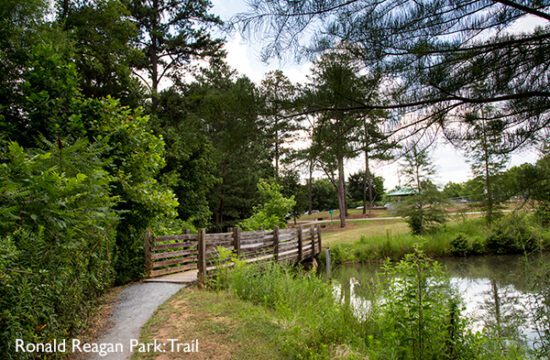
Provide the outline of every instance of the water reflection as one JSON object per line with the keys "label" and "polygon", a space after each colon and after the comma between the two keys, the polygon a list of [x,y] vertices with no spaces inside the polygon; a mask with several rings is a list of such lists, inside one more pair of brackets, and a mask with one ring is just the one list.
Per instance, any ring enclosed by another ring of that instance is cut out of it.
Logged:
{"label": "water reflection", "polygon": [[[533,271],[527,269],[525,259],[519,256],[485,256],[462,259],[451,258],[438,260],[446,267],[452,285],[462,297],[464,304],[463,314],[469,318],[472,330],[477,331],[484,330],[499,338],[524,341],[532,348],[538,348],[546,330],[540,327],[548,323],[542,316],[548,316],[539,308],[545,300],[544,293],[548,294],[548,289],[533,289],[535,283],[531,278]],[[335,296],[343,303],[352,305],[358,318],[365,318],[372,305],[380,301],[379,296],[381,283],[380,264],[342,266],[333,272],[335,283]],[[541,260],[547,264],[550,259],[550,254],[545,254]]]}

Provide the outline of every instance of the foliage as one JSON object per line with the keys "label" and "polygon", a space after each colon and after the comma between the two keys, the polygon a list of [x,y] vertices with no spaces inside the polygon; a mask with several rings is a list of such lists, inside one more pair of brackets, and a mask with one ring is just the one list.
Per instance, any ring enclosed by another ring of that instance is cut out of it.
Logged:
{"label": "foliage", "polygon": [[340,211],[340,226],[345,228],[345,214],[347,209],[345,187],[344,159],[354,157],[354,141],[359,128],[363,124],[362,113],[341,110],[369,97],[376,91],[376,82],[364,76],[358,75],[356,65],[350,59],[349,55],[341,52],[332,52],[324,55],[314,63],[308,91],[304,97],[303,101],[309,104],[308,107],[330,109],[332,110],[323,112],[316,122],[312,132],[312,147],[311,152],[316,155],[316,161],[331,180],[337,189],[338,201],[338,207]]}
{"label": "foliage", "polygon": [[[502,110],[498,116],[504,120],[508,151],[530,142],[547,127],[550,104],[548,97],[549,80],[546,75],[550,59],[542,55],[549,52],[550,45],[546,40],[550,31],[547,1],[503,1],[407,0],[307,1],[279,0],[270,1],[252,0],[249,4],[249,12],[237,15],[233,21],[240,29],[265,39],[264,57],[291,54],[316,54],[340,48],[343,44],[352,49],[353,60],[362,65],[363,72],[380,71],[385,78],[387,102],[359,102],[347,107],[358,110],[378,108],[401,109],[402,118],[415,117],[416,130],[432,125],[440,125],[449,139],[453,137],[455,119],[481,104],[492,104]],[[541,25],[516,31],[517,20],[527,15]],[[477,91],[480,83],[486,84],[482,92]],[[403,122],[403,128],[410,129],[411,123]]]}
{"label": "foliage", "polygon": [[526,215],[513,213],[501,218],[492,229],[486,240],[486,246],[489,252],[500,254],[527,254],[539,250],[542,246],[542,239],[541,234],[537,231],[536,227],[531,224]]}
{"label": "foliage", "polygon": [[[355,203],[362,203],[364,194],[365,171],[360,171],[350,175],[348,179],[347,189],[346,189],[351,199]],[[384,188],[384,180],[382,177],[371,174],[373,179],[372,184],[367,185],[368,187],[372,187],[373,202],[380,201],[385,191]]]}
{"label": "foliage", "polygon": [[300,177],[298,172],[294,171],[286,171],[279,177],[278,182],[281,186],[281,192],[284,197],[289,198],[294,196],[295,204],[291,211],[291,214],[294,219],[295,220],[305,212],[308,206],[307,191],[307,186],[300,184]]}
{"label": "foliage", "polygon": [[170,189],[158,183],[156,177],[165,164],[163,139],[151,133],[148,123],[149,119],[138,110],[133,110],[122,106],[114,99],[105,99],[86,102],[85,114],[93,120],[87,126],[90,137],[95,138],[106,145],[107,151],[102,155],[113,162],[107,169],[113,175],[112,194],[121,199],[116,209],[122,212],[117,235],[116,259],[117,282],[122,283],[141,278],[143,269],[143,236],[146,228],[152,228],[155,233],[162,234],[173,231],[179,232],[185,227],[192,229],[192,225],[185,225],[181,220],[177,220],[177,212],[178,200]]}
{"label": "foliage", "polygon": [[327,179],[317,179],[312,182],[312,209],[319,210],[333,210],[338,208],[338,203],[336,191],[334,185]]}
{"label": "foliage", "polygon": [[162,0],[151,2],[132,0],[123,0],[139,29],[138,43],[145,59],[142,63],[137,63],[137,68],[144,70],[148,73],[151,82],[152,102],[153,112],[156,112],[156,98],[159,85],[162,80],[168,76],[177,81],[181,80],[183,75],[180,71],[193,60],[219,55],[222,43],[219,39],[213,39],[209,31],[213,27],[221,24],[221,20],[209,12],[212,5],[209,0],[197,1],[171,0]]}
{"label": "foliage", "polygon": [[83,96],[97,98],[111,96],[119,99],[125,105],[137,106],[142,102],[143,90],[139,80],[132,76],[132,66],[143,60],[143,55],[135,46],[138,30],[136,24],[131,20],[129,11],[120,0],[107,0],[91,2],[67,1],[65,0],[57,14],[59,24],[74,42],[74,53],[75,62],[79,75],[79,86]]}
{"label": "foliage", "polygon": [[352,291],[367,291],[369,303],[366,307],[352,308],[351,285],[325,282],[320,278],[299,268],[286,267],[272,263],[252,265],[239,262],[228,271],[222,288],[248,302],[269,309],[277,324],[281,324],[292,331],[279,333],[276,341],[283,344],[281,350],[290,357],[324,359],[345,358],[398,359],[513,359],[525,354],[522,349],[509,350],[508,344],[496,352],[494,347],[501,344],[498,340],[485,334],[473,334],[468,327],[468,320],[461,315],[462,308],[461,301],[451,288],[449,281],[440,264],[431,260],[418,247],[397,264],[385,263],[385,273],[366,284],[367,290],[356,288]]}
{"label": "foliage", "polygon": [[413,234],[421,234],[438,224],[446,222],[446,213],[444,209],[445,200],[435,185],[430,181],[430,177],[436,172],[426,149],[419,150],[416,145],[413,145],[411,150],[405,154],[404,162],[402,166],[402,171],[406,178],[406,184],[416,190],[416,194],[408,197],[399,204],[398,209],[398,215],[405,217],[409,225]]}
{"label": "foliage", "polygon": [[535,353],[537,357],[542,359],[550,353],[550,264],[542,256],[531,260],[526,257],[526,266],[525,271],[533,276],[526,276],[529,281],[530,288],[535,289],[534,296],[528,300],[526,307],[526,313],[531,314],[533,319],[534,327],[538,334],[537,338],[534,345]]}
{"label": "foliage", "polygon": [[209,205],[210,194],[214,187],[221,184],[216,171],[217,162],[215,148],[207,135],[206,126],[202,120],[189,109],[195,95],[194,93],[181,94],[174,88],[160,92],[159,97],[158,112],[151,122],[157,133],[161,135],[166,145],[166,165],[161,171],[161,181],[173,190],[179,201],[178,213],[180,218],[184,219],[198,227],[207,227],[210,223],[212,212]]}
{"label": "foliage", "polygon": [[462,234],[460,234],[454,238],[450,243],[451,247],[451,254],[455,256],[465,256],[468,254],[469,250],[469,246],[467,238]]}
{"label": "foliage", "polygon": [[80,327],[95,298],[112,283],[114,275],[112,261],[117,224],[118,220],[114,208],[118,199],[110,195],[110,185],[112,178],[104,169],[105,164],[99,157],[99,148],[90,146],[83,140],[72,145],[61,148],[54,144],[49,151],[33,151],[28,153],[16,143],[11,143],[0,167],[0,231],[0,301],[0,349],[7,358],[24,358],[23,354],[16,354],[13,349],[16,337],[33,342],[46,342],[67,337]]}
{"label": "foliage", "polygon": [[470,162],[473,174],[483,180],[482,206],[486,213],[486,219],[490,223],[494,220],[500,203],[504,200],[503,196],[499,196],[499,194],[505,194],[505,191],[498,191],[495,185],[495,178],[504,168],[509,157],[502,152],[503,144],[504,141],[503,136],[504,122],[499,119],[490,120],[491,117],[497,117],[498,113],[490,107],[486,106],[465,115],[465,134],[461,134],[461,140],[465,147],[466,155]]}
{"label": "foliage", "polygon": [[257,185],[259,179],[272,177],[274,173],[268,151],[264,145],[265,137],[261,120],[258,116],[261,108],[261,103],[256,86],[247,77],[238,77],[224,62],[212,62],[210,67],[197,74],[197,81],[186,86],[184,94],[189,100],[189,115],[193,120],[201,122],[214,149],[212,155],[215,165],[211,172],[219,181],[209,192],[209,206],[213,214],[214,228],[220,230],[250,216],[254,205],[258,202]]}
{"label": "foliage", "polygon": [[263,266],[244,265],[238,266],[230,272],[226,286],[229,291],[236,294],[239,298],[271,309],[284,322],[292,325],[291,334],[285,338],[283,350],[289,357],[327,359],[336,357],[338,348],[344,347],[352,359],[364,352],[363,329],[359,321],[353,315],[351,308],[336,302],[333,296],[333,290],[332,286],[313,274],[303,275],[298,271],[275,264],[267,264]]}
{"label": "foliage", "polygon": [[383,300],[380,313],[375,320],[375,334],[369,344],[375,348],[380,358],[422,359],[431,358],[460,358],[464,356],[466,351],[466,323],[460,313],[460,301],[452,291],[448,279],[445,275],[439,263],[430,261],[421,250],[415,249],[415,253],[407,254],[403,260],[392,267],[391,262],[386,262],[383,269],[386,283],[382,296]]}
{"label": "foliage", "polygon": [[432,183],[424,183],[421,192],[415,195],[408,197],[399,204],[398,213],[405,218],[413,234],[422,234],[440,224],[446,222],[447,216],[444,208],[445,200],[442,195]]}
{"label": "foliage", "polygon": [[42,138],[52,141],[59,137],[70,137],[72,141],[83,135],[84,131],[80,118],[74,114],[77,110],[80,94],[78,88],[78,75],[75,65],[70,60],[73,54],[70,43],[65,34],[53,28],[44,30],[37,35],[38,39],[29,45],[24,57],[13,59],[19,62],[21,70],[18,76],[6,90],[4,106],[0,107],[0,116],[4,121],[1,129],[10,141],[15,141],[26,147],[37,146]]}
{"label": "foliage", "polygon": [[[331,246],[331,258],[334,263],[338,264],[350,262],[366,263],[389,258],[396,260],[402,259],[406,254],[413,252],[415,246],[422,245],[423,251],[431,257],[488,255],[496,252],[487,245],[490,236],[497,231],[500,221],[491,226],[481,219],[468,219],[446,224],[430,232],[420,235],[415,235],[410,233],[396,234],[387,229],[386,235],[372,235],[359,239],[359,236],[345,240]],[[550,244],[550,232],[539,224],[533,216],[528,216],[525,220],[527,224],[526,236],[523,232],[514,233],[512,225],[506,232],[508,241],[510,236],[522,235],[524,239],[519,238],[510,242],[531,246],[535,245],[532,239],[537,239],[536,246],[546,249]],[[523,254],[523,249],[517,250],[516,245],[511,245],[514,251],[509,253]]]}
{"label": "foliage", "polygon": [[275,176],[279,178],[280,172],[280,165],[284,160],[288,161],[287,157],[292,151],[290,145],[296,136],[297,131],[300,129],[299,120],[290,116],[289,113],[292,109],[292,102],[295,101],[298,92],[296,87],[279,69],[265,74],[260,86],[260,94],[263,104],[263,108],[261,112],[263,116],[264,128],[266,135],[266,146],[268,147],[275,164]]}
{"label": "foliage", "polygon": [[457,198],[464,197],[466,196],[465,185],[466,184],[460,183],[455,183],[451,181],[447,183],[446,183],[442,191],[442,195],[447,199]]}
{"label": "foliage", "polygon": [[254,208],[254,213],[251,217],[244,220],[239,224],[244,230],[273,229],[274,227],[285,228],[287,223],[286,218],[296,203],[293,196],[286,198],[281,194],[281,186],[274,182],[269,182],[261,178],[258,184],[258,190],[262,204]]}

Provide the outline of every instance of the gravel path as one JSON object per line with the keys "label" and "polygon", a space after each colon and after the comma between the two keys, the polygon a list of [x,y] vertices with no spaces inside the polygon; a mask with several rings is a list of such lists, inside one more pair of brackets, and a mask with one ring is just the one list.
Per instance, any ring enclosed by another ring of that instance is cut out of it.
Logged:
{"label": "gravel path", "polygon": [[113,326],[102,336],[95,342],[102,343],[114,344],[119,343],[123,345],[124,353],[110,353],[105,356],[94,354],[87,358],[91,360],[104,360],[108,359],[117,360],[130,359],[131,355],[129,350],[131,339],[139,339],[140,332],[141,328],[153,314],[158,307],[179,290],[185,286],[181,284],[165,283],[137,283],[128,286],[122,292],[118,302],[113,309],[111,319]]}

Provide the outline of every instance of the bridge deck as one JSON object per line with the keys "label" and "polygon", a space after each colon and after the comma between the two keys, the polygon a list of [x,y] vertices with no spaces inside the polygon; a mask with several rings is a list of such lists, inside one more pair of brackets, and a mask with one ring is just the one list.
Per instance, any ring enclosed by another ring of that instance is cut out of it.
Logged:
{"label": "bridge deck", "polygon": [[153,278],[148,278],[142,281],[147,282],[156,282],[171,283],[190,284],[194,283],[198,281],[198,270],[190,270],[188,271],[180,272],[167,275]]}

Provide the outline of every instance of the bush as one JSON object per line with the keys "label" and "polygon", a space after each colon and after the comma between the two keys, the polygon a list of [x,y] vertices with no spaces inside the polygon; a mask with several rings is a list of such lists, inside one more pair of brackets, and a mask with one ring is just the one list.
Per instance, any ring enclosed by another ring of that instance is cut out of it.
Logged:
{"label": "bush", "polygon": [[471,251],[471,249],[468,240],[464,234],[460,234],[454,238],[451,242],[451,249],[450,251],[453,256],[467,256]]}
{"label": "bush", "polygon": [[486,247],[488,251],[497,254],[518,254],[529,253],[540,249],[541,245],[542,239],[537,229],[530,224],[526,216],[515,213],[502,218],[495,224],[486,240]]}
{"label": "bush", "polygon": [[46,342],[67,337],[80,327],[93,300],[112,283],[113,273],[111,262],[117,219],[114,200],[109,195],[110,176],[106,173],[95,149],[83,140],[73,145],[62,148],[56,147],[51,151],[28,154],[16,143],[10,144],[8,153],[0,167],[0,235],[0,279],[0,353],[9,358],[25,358],[24,354],[13,352],[13,345],[18,337],[30,342]]}
{"label": "bush", "polygon": [[373,326],[373,335],[369,340],[368,347],[375,351],[379,358],[420,359],[461,358],[469,351],[467,341],[466,321],[460,315],[460,301],[452,291],[449,281],[439,263],[433,262],[417,247],[414,252],[406,255],[404,259],[393,266],[388,260],[384,266],[385,289],[381,295],[380,311],[374,315]]}
{"label": "bush", "polygon": [[540,201],[537,207],[535,212],[537,219],[541,225],[546,227],[550,226],[550,201]]}
{"label": "bush", "polygon": [[241,222],[240,225],[244,230],[273,229],[274,227],[285,228],[287,224],[286,217],[292,210],[296,203],[293,196],[286,198],[281,194],[281,186],[274,182],[269,182],[261,178],[257,184],[262,204],[254,209],[254,214],[249,218]]}
{"label": "bush", "polygon": [[471,248],[470,251],[472,255],[481,255],[485,253],[485,244],[483,239],[479,237],[474,237],[471,244]]}
{"label": "bush", "polygon": [[412,233],[417,235],[422,234],[437,227],[437,226],[446,222],[446,213],[444,208],[445,200],[442,195],[433,184],[427,182],[421,192],[409,197],[398,205],[397,214],[404,217],[410,228]]}

